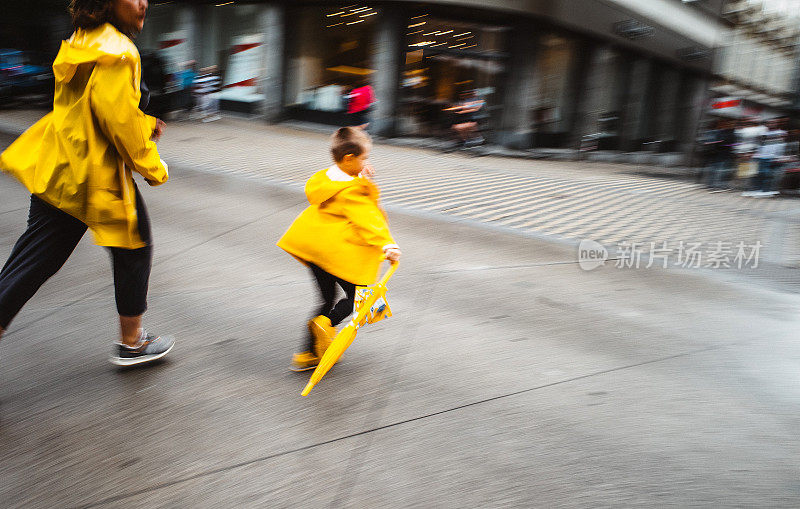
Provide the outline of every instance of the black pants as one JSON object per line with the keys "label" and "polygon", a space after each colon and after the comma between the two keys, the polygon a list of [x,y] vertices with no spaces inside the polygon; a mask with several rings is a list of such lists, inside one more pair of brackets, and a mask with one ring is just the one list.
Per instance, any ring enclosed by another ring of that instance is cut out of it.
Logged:
{"label": "black pants", "polygon": [[[63,266],[87,230],[87,226],[81,221],[32,195],[27,228],[15,245],[8,260],[0,273],[0,327],[6,329],[16,315],[41,286]],[[117,309],[120,316],[137,316],[143,314],[147,307],[146,301],[152,258],[150,223],[145,206],[137,188],[136,203],[140,236],[147,246],[137,249],[108,248],[112,261]]]}
{"label": "black pants", "polygon": [[[331,324],[335,326],[342,322],[353,311],[355,295],[355,284],[348,282],[329,273],[317,266],[309,263],[309,266],[316,281],[323,301],[317,312],[314,316],[322,315],[327,317],[331,320]],[[337,283],[345,293],[345,297],[334,304]],[[314,341],[313,336],[309,335],[308,346],[307,351],[314,351]]]}

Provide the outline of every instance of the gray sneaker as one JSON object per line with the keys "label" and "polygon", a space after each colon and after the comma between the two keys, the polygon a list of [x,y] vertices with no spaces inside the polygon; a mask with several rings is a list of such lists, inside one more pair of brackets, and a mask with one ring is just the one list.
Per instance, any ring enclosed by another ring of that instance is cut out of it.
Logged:
{"label": "gray sneaker", "polygon": [[160,336],[143,332],[139,343],[136,347],[132,347],[119,343],[115,344],[116,354],[109,359],[114,364],[120,366],[131,366],[154,361],[166,355],[173,348],[175,341],[171,336]]}

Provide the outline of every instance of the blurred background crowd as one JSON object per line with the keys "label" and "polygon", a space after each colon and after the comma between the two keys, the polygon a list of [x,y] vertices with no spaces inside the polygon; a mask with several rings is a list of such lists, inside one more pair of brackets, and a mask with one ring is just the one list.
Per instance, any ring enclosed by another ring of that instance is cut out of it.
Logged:
{"label": "blurred background crowd", "polygon": [[800,153],[800,132],[796,128],[789,130],[789,117],[781,117],[764,122],[757,118],[716,120],[712,128],[703,132],[700,141],[700,153],[703,158],[703,166],[698,175],[698,181],[704,183],[714,191],[734,189],[743,189],[742,195],[749,197],[768,197],[777,195],[781,191],[796,191],[800,185],[800,164],[798,164]]}

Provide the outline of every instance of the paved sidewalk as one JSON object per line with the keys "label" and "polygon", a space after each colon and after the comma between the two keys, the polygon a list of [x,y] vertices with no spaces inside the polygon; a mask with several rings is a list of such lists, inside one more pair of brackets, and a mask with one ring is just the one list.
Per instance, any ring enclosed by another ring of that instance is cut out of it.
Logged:
{"label": "paved sidewalk", "polygon": [[[541,161],[494,156],[476,157],[461,153],[443,154],[437,151],[377,143],[371,158],[379,173],[378,179],[386,206],[408,212],[482,224],[505,231],[569,243],[589,239],[602,243],[610,253],[620,252],[629,244],[647,254],[664,245],[676,256],[680,246],[701,245],[705,253],[723,246],[733,259],[737,246],[758,247],[761,260],[784,266],[800,266],[800,200],[785,198],[761,199],[743,198],[737,193],[710,193],[703,187],[689,181],[641,175],[653,172],[652,168],[591,162]],[[327,153],[327,134],[283,125],[270,126],[254,121],[227,117],[219,122],[172,121],[160,146],[161,155],[171,164],[209,171],[215,174],[239,174],[298,190],[312,172],[329,164]],[[0,112],[0,129],[18,133],[42,115],[43,111],[9,110]]]}
{"label": "paved sidewalk", "polygon": [[[0,344],[0,508],[231,508],[690,507],[799,507],[800,346],[797,341],[799,295],[688,270],[621,270],[608,265],[587,273],[577,266],[573,245],[493,229],[451,215],[389,212],[393,230],[405,253],[387,296],[395,316],[362,331],[343,359],[306,398],[298,396],[309,375],[289,372],[286,365],[302,338],[314,294],[310,274],[273,244],[305,204],[299,182],[307,167],[284,167],[285,184],[255,172],[252,179],[215,170],[195,171],[181,160],[178,141],[162,145],[175,164],[172,179],[162,187],[140,186],[154,225],[155,248],[146,325],[155,332],[176,334],[178,343],[165,362],[142,369],[117,370],[107,362],[116,329],[109,257],[86,236],[62,270],[46,284],[19,315]],[[176,125],[171,134],[203,138],[262,139],[254,169],[279,171],[284,151],[321,149],[326,139],[276,127],[251,137],[234,122],[209,128]],[[4,260],[24,226],[29,197],[12,178],[0,174],[0,260]],[[191,156],[226,162],[195,142]],[[315,170],[325,152],[296,155]],[[424,164],[439,158],[413,149],[407,156]],[[387,165],[403,152],[387,152],[385,175],[406,170]],[[447,164],[470,164],[473,160],[453,158]]]}

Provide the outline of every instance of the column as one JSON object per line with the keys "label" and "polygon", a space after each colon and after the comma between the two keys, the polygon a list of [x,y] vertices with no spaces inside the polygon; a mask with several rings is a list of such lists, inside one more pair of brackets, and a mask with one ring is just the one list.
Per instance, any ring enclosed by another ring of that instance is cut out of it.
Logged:
{"label": "column", "polygon": [[646,134],[646,127],[648,92],[652,71],[652,64],[649,59],[637,58],[631,65],[629,87],[623,108],[623,118],[621,128],[621,135],[624,150],[632,151],[641,149],[641,143]]}
{"label": "column", "polygon": [[614,52],[608,46],[592,47],[586,48],[590,51],[586,58],[587,70],[579,93],[580,99],[576,119],[574,146],[578,146],[584,136],[599,133],[601,128],[599,120],[603,114],[608,113],[613,107],[615,88],[614,90],[615,64]]}
{"label": "column", "polygon": [[562,116],[561,129],[567,133],[567,147],[578,148],[581,140],[579,113],[584,106],[585,94],[589,72],[589,63],[595,54],[593,42],[588,40],[580,40],[573,46],[568,80],[565,92],[566,98],[562,103]]}
{"label": "column", "polygon": [[696,76],[689,73],[685,78],[686,102],[683,113],[683,120],[680,125],[679,146],[679,151],[685,154],[687,163],[691,163],[694,155],[700,124],[706,111],[706,105],[708,101],[709,93],[709,83],[707,78]]}
{"label": "column", "polygon": [[676,111],[678,107],[678,96],[680,89],[680,74],[675,68],[669,67],[664,69],[660,76],[660,88],[658,97],[656,98],[658,115],[656,121],[657,123],[655,131],[658,139],[662,140],[661,150],[673,152],[677,150],[676,142],[677,136]]}
{"label": "column", "polygon": [[536,34],[536,28],[530,23],[520,23],[512,30],[511,53],[503,103],[503,111],[500,121],[500,128],[497,134],[497,141],[501,144],[510,148],[523,149],[532,147],[532,124],[531,111],[535,104],[535,96],[539,92],[535,89],[539,84],[536,78],[536,61],[538,54],[539,38]]}
{"label": "column", "polygon": [[202,36],[199,41],[198,66],[201,68],[213,65],[219,65],[218,58],[218,47],[220,35],[219,26],[214,5],[207,5],[205,6],[199,6],[200,30]]}
{"label": "column", "polygon": [[262,66],[259,85],[260,93],[264,95],[259,112],[267,122],[278,122],[282,116],[284,100],[284,61],[286,9],[284,5],[265,5],[259,10],[258,30],[264,35],[264,41],[262,45]]}
{"label": "column", "polygon": [[615,150],[623,150],[626,144],[624,137],[624,130],[626,103],[629,93],[632,70],[632,63],[630,54],[622,50],[618,50],[617,56],[614,68],[614,80],[611,110],[617,119],[609,124],[616,138],[612,144]]}
{"label": "column", "polygon": [[187,46],[186,52],[187,60],[197,60],[200,54],[199,41],[201,36],[200,23],[199,6],[193,5],[182,5],[178,8],[176,26],[176,30],[183,31],[186,35],[186,39],[185,43]]}
{"label": "column", "polygon": [[403,47],[406,17],[400,7],[393,5],[385,5],[380,8],[379,20],[376,37],[376,46],[373,58],[373,67],[376,71],[372,76],[372,85],[377,101],[371,113],[369,130],[377,136],[390,137],[396,134],[397,128],[396,122],[399,100],[401,73],[403,62]]}

